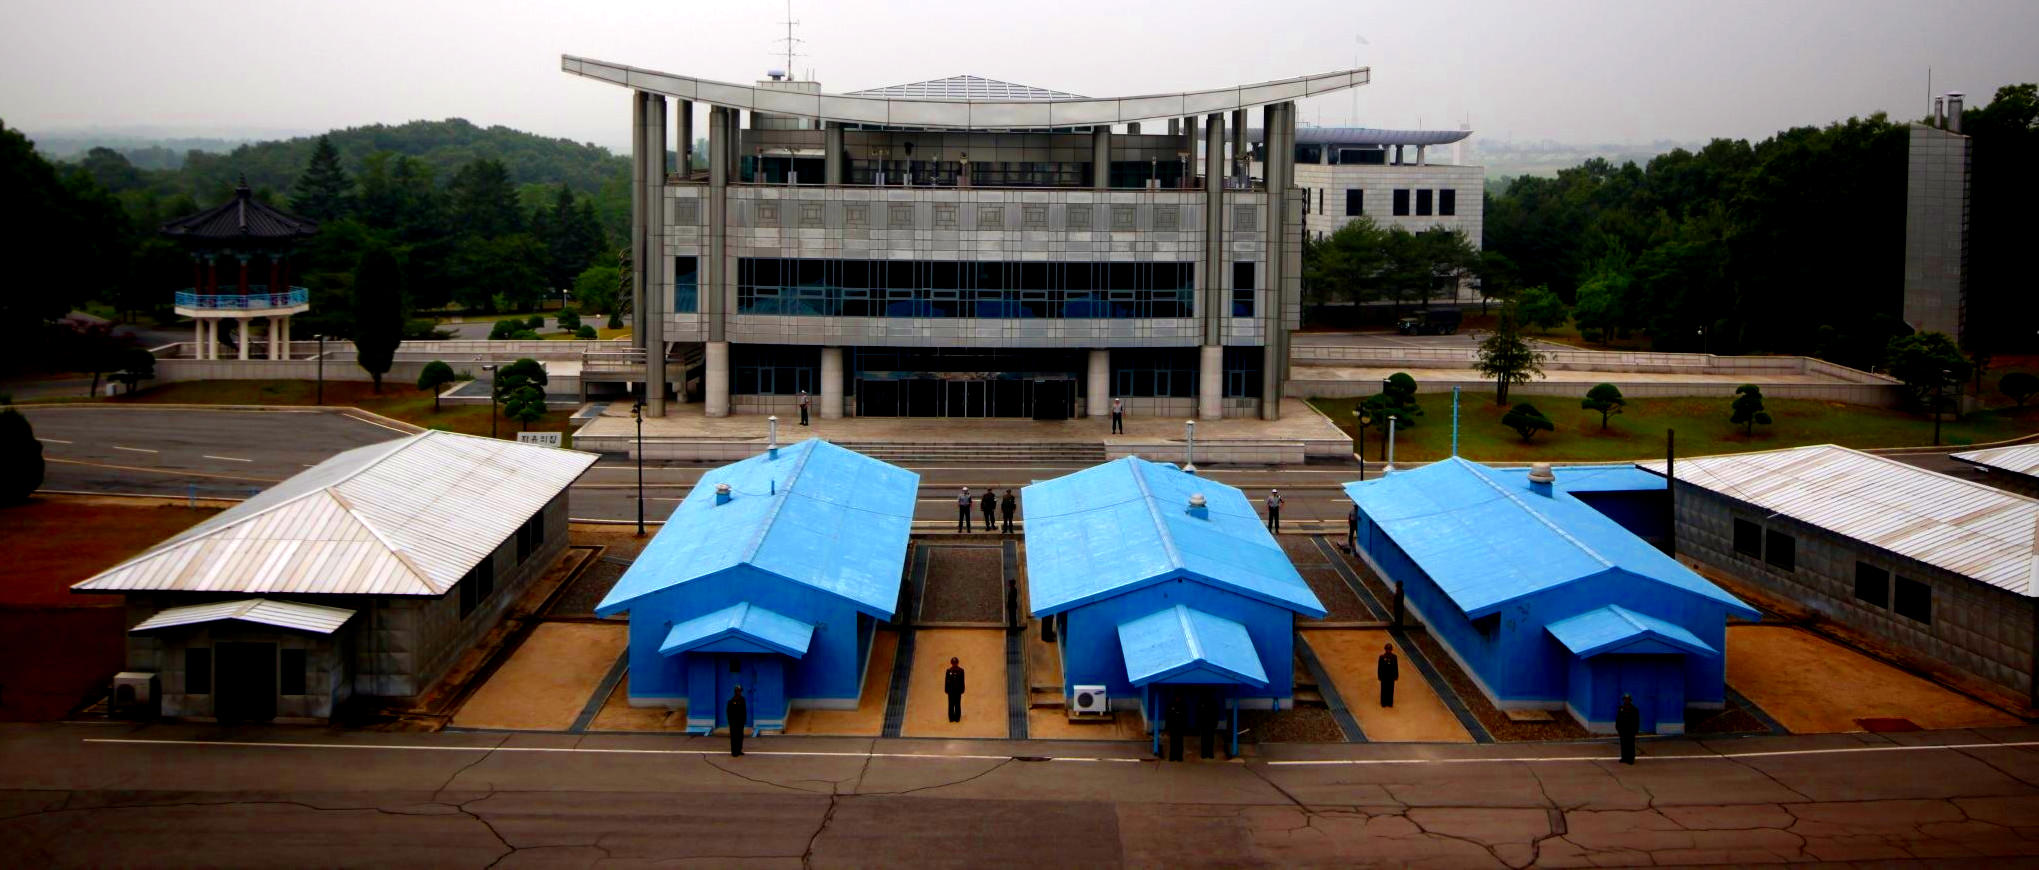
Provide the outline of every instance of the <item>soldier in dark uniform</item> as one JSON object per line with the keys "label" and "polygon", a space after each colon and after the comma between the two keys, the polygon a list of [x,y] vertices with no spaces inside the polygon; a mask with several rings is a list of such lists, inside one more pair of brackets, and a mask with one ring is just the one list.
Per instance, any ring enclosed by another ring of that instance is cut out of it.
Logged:
{"label": "soldier in dark uniform", "polygon": [[1001,510],[1003,518],[1003,534],[1014,534],[1014,519],[1017,503],[1015,495],[1012,489],[1008,488],[1005,493],[1001,505]]}
{"label": "soldier in dark uniform", "polygon": [[996,529],[995,516],[998,505],[998,499],[994,488],[987,488],[981,500],[980,508],[984,531],[991,532]]}
{"label": "soldier in dark uniform", "polygon": [[958,658],[952,656],[949,669],[945,672],[944,687],[948,700],[948,716],[950,723],[959,722],[961,717],[961,700],[965,690],[965,671],[960,666]]}
{"label": "soldier in dark uniform", "polygon": [[972,528],[970,517],[971,508],[974,502],[967,486],[960,488],[957,498],[958,513],[958,533],[968,533]]}
{"label": "soldier in dark uniform", "polygon": [[734,688],[733,693],[725,708],[725,717],[728,723],[730,742],[730,753],[733,758],[744,755],[742,747],[745,729],[748,723],[747,706],[742,689],[739,685]]}
{"label": "soldier in dark uniform", "polygon": [[1620,763],[1632,765],[1635,763],[1635,747],[1639,726],[1640,710],[1634,703],[1630,694],[1625,693],[1616,713],[1615,722],[1620,745]]}
{"label": "soldier in dark uniform", "polygon": [[1381,685],[1380,704],[1382,708],[1392,708],[1394,704],[1394,685],[1399,676],[1398,658],[1393,650],[1392,644],[1387,644],[1377,663],[1377,677]]}

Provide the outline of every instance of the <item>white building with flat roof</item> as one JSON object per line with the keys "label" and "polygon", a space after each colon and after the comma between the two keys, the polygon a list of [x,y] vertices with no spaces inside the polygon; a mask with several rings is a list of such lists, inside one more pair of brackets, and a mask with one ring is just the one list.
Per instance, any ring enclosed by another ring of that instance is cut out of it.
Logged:
{"label": "white building with flat roof", "polygon": [[[1171,94],[1098,99],[966,75],[845,94],[778,77],[749,84],[725,83],[565,55],[563,71],[633,90],[634,170],[635,358],[589,365],[586,382],[661,384],[646,397],[651,415],[697,401],[708,416],[789,411],[807,391],[822,416],[1060,417],[1103,414],[1116,396],[1134,413],[1275,417],[1288,365],[1288,332],[1299,324],[1303,200],[1292,159],[1278,159],[1253,178],[1246,159],[1248,112],[1292,154],[1296,100],[1366,84],[1366,69]],[[674,171],[688,162],[697,102],[705,109],[709,153],[705,172]],[[679,142],[678,162],[666,160],[667,142]]]}

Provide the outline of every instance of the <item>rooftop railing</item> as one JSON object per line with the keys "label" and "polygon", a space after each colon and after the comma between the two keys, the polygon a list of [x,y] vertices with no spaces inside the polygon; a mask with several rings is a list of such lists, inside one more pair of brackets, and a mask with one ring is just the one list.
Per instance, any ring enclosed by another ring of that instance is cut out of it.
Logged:
{"label": "rooftop railing", "polygon": [[308,304],[308,289],[304,287],[290,287],[284,292],[269,292],[268,285],[249,285],[247,294],[231,293],[201,294],[192,289],[177,291],[175,295],[175,307],[208,310],[261,310],[290,307]]}

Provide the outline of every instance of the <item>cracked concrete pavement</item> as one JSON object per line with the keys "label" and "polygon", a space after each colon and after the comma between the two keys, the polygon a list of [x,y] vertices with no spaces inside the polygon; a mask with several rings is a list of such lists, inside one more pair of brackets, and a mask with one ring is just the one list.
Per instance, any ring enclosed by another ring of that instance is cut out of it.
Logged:
{"label": "cracked concrete pavement", "polygon": [[1060,866],[1418,865],[1480,867],[1990,859],[2039,856],[2039,728],[1646,742],[1640,765],[1616,765],[1605,744],[1263,746],[1247,761],[1166,764],[1132,758],[1124,744],[980,740],[758,739],[736,760],[719,740],[662,735],[378,734],[319,729],[104,725],[0,725],[0,860],[9,866],[583,866],[670,863],[804,867],[893,865],[944,866],[1045,862]]}

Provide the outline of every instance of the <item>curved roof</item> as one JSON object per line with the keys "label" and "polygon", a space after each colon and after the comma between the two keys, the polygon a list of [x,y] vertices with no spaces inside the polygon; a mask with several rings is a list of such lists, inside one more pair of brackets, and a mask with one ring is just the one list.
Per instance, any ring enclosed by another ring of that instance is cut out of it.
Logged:
{"label": "curved roof", "polygon": [[851,123],[955,129],[1038,128],[1100,125],[1228,111],[1340,91],[1369,83],[1367,67],[1268,82],[1181,93],[1107,98],[1060,97],[1044,99],[1027,94],[950,97],[877,93],[798,93],[690,77],[562,54],[562,71],[638,90],[725,107]]}
{"label": "curved roof", "polygon": [[1088,99],[1079,95],[968,75],[959,75],[932,80],[849,92],[849,96],[866,96],[887,98],[957,100],[1043,101]]}
{"label": "curved roof", "polygon": [[[1400,130],[1360,127],[1297,127],[1295,142],[1300,145],[1319,144],[1344,145],[1438,145],[1455,143],[1472,135],[1471,130]],[[1249,130],[1249,139],[1254,142],[1262,142],[1263,130]]]}
{"label": "curved roof", "polygon": [[286,213],[253,199],[249,188],[244,181],[236,189],[234,197],[220,206],[166,222],[161,229],[163,235],[175,238],[203,241],[285,240],[309,237],[318,231],[316,222]]}

